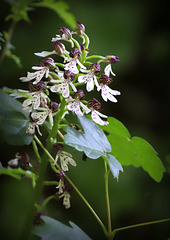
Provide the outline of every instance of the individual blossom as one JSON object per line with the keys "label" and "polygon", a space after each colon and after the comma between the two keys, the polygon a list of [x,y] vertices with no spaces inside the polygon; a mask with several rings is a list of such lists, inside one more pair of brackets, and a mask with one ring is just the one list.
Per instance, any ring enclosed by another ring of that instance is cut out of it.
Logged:
{"label": "individual blossom", "polygon": [[21,77],[20,80],[24,82],[26,82],[30,81],[34,79],[37,79],[32,83],[34,84],[38,84],[36,83],[40,82],[43,77],[48,78],[50,69],[55,67],[55,64],[53,59],[51,58],[47,58],[42,60],[42,64],[35,66],[32,67],[32,69],[36,70],[36,71],[32,73],[33,72],[28,72],[27,75],[27,77]]}
{"label": "individual blossom", "polygon": [[90,111],[87,107],[86,105],[85,105],[81,102],[84,98],[85,95],[83,91],[82,90],[78,90],[78,91],[74,93],[74,97],[72,99],[71,95],[67,100],[68,103],[67,108],[67,109],[76,113],[77,115],[82,116],[83,116],[85,112],[86,114],[90,112]]}
{"label": "individual blossom", "polygon": [[25,152],[21,153],[17,152],[14,159],[10,159],[12,160],[8,161],[8,165],[11,167],[15,167],[20,166],[23,170],[27,170],[29,166],[30,162],[29,164],[29,155]]}
{"label": "individual blossom", "polygon": [[85,26],[79,22],[76,22],[77,26],[77,27],[75,31],[76,34],[80,36],[83,40],[83,44],[84,44],[86,40],[83,34],[85,33]]}
{"label": "individual blossom", "polygon": [[70,200],[71,196],[69,192],[68,191],[64,191],[63,194],[60,195],[59,198],[63,198],[63,204],[66,209],[70,208],[71,204],[70,205]]}
{"label": "individual blossom", "polygon": [[90,70],[85,70],[81,69],[82,72],[86,72],[87,73],[86,75],[82,75],[78,77],[78,82],[82,83],[86,83],[86,88],[88,92],[92,91],[94,88],[94,83],[98,88],[99,86],[96,76],[94,75],[97,74],[101,71],[100,65],[97,63],[94,64],[92,64],[89,69]]}
{"label": "individual blossom", "polygon": [[79,65],[81,69],[86,69],[86,67],[82,64],[81,63],[79,60],[79,59],[81,55],[80,51],[76,48],[74,49],[70,52],[70,56],[71,58],[67,60],[69,62],[65,64],[64,68],[65,70],[69,70],[73,72],[74,74],[78,74],[79,72],[78,67],[77,69],[77,64]]}
{"label": "individual blossom", "polygon": [[61,167],[63,171],[67,171],[69,170],[68,168],[68,164],[72,164],[70,165],[75,166],[77,165],[75,161],[73,159],[71,154],[62,150],[62,144],[55,143],[54,145],[54,149],[58,152],[57,153],[55,160],[55,164],[57,162],[58,158],[60,159]]}
{"label": "individual blossom", "polygon": [[113,96],[120,95],[120,92],[116,90],[112,90],[108,85],[114,80],[112,78],[108,77],[108,75],[103,74],[99,77],[98,81],[99,83],[99,87],[97,89],[99,92],[101,89],[101,95],[105,102],[106,100],[106,103],[108,99],[113,102],[117,102],[117,99]]}
{"label": "individual blossom", "polygon": [[64,27],[60,27],[62,28],[58,28],[59,35],[55,35],[57,36],[50,41],[54,42],[60,40],[65,40],[71,43],[71,47],[74,47],[74,42],[72,40],[72,35],[69,29]]}
{"label": "individual blossom", "polygon": [[41,101],[42,99],[42,101],[46,99],[47,97],[47,95],[43,92],[45,89],[45,83],[41,81],[36,84],[33,84],[31,81],[29,84],[30,93],[29,91],[24,91],[28,93],[30,97],[23,102],[22,107],[23,105],[23,110],[26,111],[31,111],[32,109],[32,108],[36,110],[37,109],[40,107]]}
{"label": "individual blossom", "polygon": [[57,187],[56,187],[58,190],[58,194],[62,194],[64,192],[65,186],[64,181],[65,173],[61,170],[60,169],[57,175],[58,178],[59,176],[59,183]]}
{"label": "individual blossom", "polygon": [[105,125],[109,124],[108,123],[107,121],[103,121],[100,117],[105,118],[107,118],[107,116],[99,112],[102,110],[102,106],[100,102],[96,99],[95,98],[91,99],[88,103],[87,106],[91,111],[91,116],[93,121],[98,124],[102,126]]}
{"label": "individual blossom", "polygon": [[61,78],[63,79],[59,80],[53,80],[50,82],[56,83],[60,83],[58,84],[54,85],[49,89],[53,92],[57,92],[61,93],[64,98],[68,98],[70,94],[69,86],[71,86],[74,92],[78,91],[77,90],[73,83],[71,82],[73,81],[75,77],[74,73],[68,70],[66,71],[65,71]]}
{"label": "individual blossom", "polygon": [[107,76],[110,76],[111,73],[114,77],[115,75],[115,73],[113,73],[112,68],[112,64],[114,64],[120,61],[117,56],[106,56],[105,60],[103,61],[109,64],[105,67],[104,72]]}

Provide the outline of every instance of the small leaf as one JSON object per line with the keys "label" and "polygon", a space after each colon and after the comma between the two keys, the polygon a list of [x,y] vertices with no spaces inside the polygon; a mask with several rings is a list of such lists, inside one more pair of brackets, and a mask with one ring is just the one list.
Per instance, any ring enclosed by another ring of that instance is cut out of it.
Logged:
{"label": "small leaf", "polygon": [[22,105],[19,101],[0,91],[0,129],[2,129],[3,135],[8,144],[13,145],[28,145],[32,142],[33,136],[26,133],[27,128],[29,123],[29,114],[22,111]]}
{"label": "small leaf", "polygon": [[84,240],[90,240],[91,238],[85,233],[75,224],[73,222],[69,222],[69,223],[71,226],[64,225],[64,224],[52,218],[46,216],[42,216],[41,218],[44,222],[43,224],[36,227],[33,231],[33,233],[37,236],[41,237],[42,240]]}
{"label": "small leaf", "polygon": [[165,169],[155,150],[153,148],[147,141],[141,138],[137,137],[133,137],[131,138],[130,134],[126,128],[121,122],[114,118],[110,117],[109,119],[108,117],[109,124],[106,126],[104,126],[101,128],[109,133],[108,138],[112,148],[112,152],[111,152],[121,164],[127,166],[132,165],[136,167],[140,167],[141,166],[144,170],[148,172],[149,174],[155,181],[160,182],[162,178],[165,171]]}
{"label": "small leaf", "polygon": [[68,4],[67,3],[63,1],[49,0],[45,0],[41,1],[42,2],[32,4],[33,6],[40,7],[45,7],[50,9],[56,12],[66,23],[67,24],[71,27],[74,28],[76,27],[75,18],[73,14],[67,11],[69,8]]}
{"label": "small leaf", "polygon": [[21,61],[19,57],[12,53],[12,51],[8,50],[6,54],[8,58],[10,58],[16,63],[19,68],[23,67],[22,66]]}

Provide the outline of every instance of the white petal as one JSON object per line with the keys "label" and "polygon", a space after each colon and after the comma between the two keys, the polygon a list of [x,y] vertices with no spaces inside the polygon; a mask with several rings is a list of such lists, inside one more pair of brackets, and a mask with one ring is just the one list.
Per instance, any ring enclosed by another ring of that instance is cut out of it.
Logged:
{"label": "white petal", "polygon": [[81,107],[82,107],[86,114],[88,114],[91,110],[85,105],[81,102],[80,103]]}
{"label": "white petal", "polygon": [[86,78],[85,75],[82,75],[78,77],[78,82],[81,83],[86,82]]}
{"label": "white petal", "polygon": [[105,67],[104,72],[109,78],[110,74],[111,73],[114,77],[115,75],[112,71],[111,64],[109,64]]}
{"label": "white petal", "polygon": [[86,68],[78,59],[77,61],[78,65],[82,68],[80,69],[86,69]]}
{"label": "white petal", "polygon": [[91,116],[92,116],[93,121],[102,126],[109,124],[108,123],[107,121],[103,121],[98,115],[98,112],[97,111],[93,111]]}
{"label": "white petal", "polygon": [[91,79],[87,81],[86,88],[88,92],[92,91],[94,88],[94,83],[92,77]]}
{"label": "white petal", "polygon": [[74,92],[77,92],[77,90],[73,83],[71,81],[70,84]]}
{"label": "white petal", "polygon": [[94,74],[94,78],[93,76],[95,84],[98,90],[100,88],[99,84],[95,75]]}

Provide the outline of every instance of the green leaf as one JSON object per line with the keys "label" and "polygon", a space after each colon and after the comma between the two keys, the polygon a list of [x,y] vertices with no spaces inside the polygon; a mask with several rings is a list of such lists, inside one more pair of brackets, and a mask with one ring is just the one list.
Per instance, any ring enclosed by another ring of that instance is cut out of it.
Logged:
{"label": "green leaf", "polygon": [[42,240],[74,240],[89,240],[92,239],[77,226],[77,225],[70,221],[69,223],[71,226],[64,225],[64,224],[52,218],[46,216],[42,216],[41,218],[44,222],[43,224],[36,227],[33,231],[33,233],[37,236],[41,237]]}
{"label": "green leaf", "polygon": [[155,181],[160,182],[162,178],[165,171],[165,169],[155,150],[153,148],[147,141],[141,138],[137,137],[131,137],[130,134],[126,128],[121,122],[114,118],[110,117],[109,119],[108,117],[109,125],[105,126],[102,127],[103,130],[109,133],[108,138],[112,148],[112,152],[111,152],[121,164],[126,166],[131,165],[136,166],[134,167],[139,167],[141,166]]}
{"label": "green leaf", "polygon": [[12,53],[12,51],[8,50],[6,54],[8,58],[10,58],[16,63],[19,68],[23,67],[22,66],[21,61],[19,57]]}
{"label": "green leaf", "polygon": [[4,137],[8,144],[13,145],[28,145],[32,142],[33,136],[26,133],[27,128],[29,123],[29,114],[22,111],[22,105],[19,101],[0,91],[0,129],[2,129],[2,132]]}
{"label": "green leaf", "polygon": [[41,7],[45,7],[50,9],[56,12],[65,22],[67,24],[71,27],[74,28],[76,27],[76,24],[74,15],[72,13],[68,12],[69,7],[67,3],[63,1],[49,0],[45,0],[41,1],[42,2],[32,4],[32,6]]}
{"label": "green leaf", "polygon": [[102,130],[93,122],[89,119],[84,116],[80,117],[81,116],[77,116],[78,119],[84,131],[83,133],[80,132],[71,127],[65,127],[64,130],[68,133],[64,136],[64,140],[66,144],[75,148],[79,151],[84,151],[87,157],[94,159],[96,159],[102,156],[106,157],[110,166],[111,171],[114,177],[118,178],[119,172],[119,171],[123,171],[121,164],[117,161],[115,157],[111,156],[111,154],[107,154],[111,152],[111,147],[106,136]]}

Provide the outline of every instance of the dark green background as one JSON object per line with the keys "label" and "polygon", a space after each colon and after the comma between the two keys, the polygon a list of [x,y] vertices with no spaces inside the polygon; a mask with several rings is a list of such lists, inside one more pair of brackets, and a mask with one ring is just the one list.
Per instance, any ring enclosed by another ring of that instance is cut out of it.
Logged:
{"label": "dark green background", "polygon": [[[114,65],[115,76],[111,88],[121,91],[117,104],[112,103],[106,104],[99,98],[105,107],[103,112],[116,118],[123,122],[133,136],[139,136],[149,141],[159,154],[164,165],[168,169],[168,158],[170,154],[169,141],[169,72],[170,41],[168,2],[164,1],[142,0],[135,1],[131,0],[109,1],[81,1],[74,0],[67,1],[70,6],[70,11],[75,15],[76,19],[86,26],[86,32],[90,38],[90,54],[108,55],[112,54],[120,57],[120,63]],[[161,183],[154,182],[143,170],[130,167],[124,167],[124,173],[120,175],[119,182],[110,177],[110,192],[112,216],[112,224],[115,228],[141,222],[156,220],[170,217],[170,211],[169,204],[170,200],[169,183],[170,177],[168,172],[166,172]],[[67,26],[53,11],[42,8],[29,13],[31,23],[21,21],[16,27],[12,42],[16,48],[14,53],[21,58],[23,68],[18,68],[12,60],[6,59],[0,67],[0,87],[22,88],[26,89],[27,85],[19,81],[19,77],[26,76],[26,72],[31,70],[32,65],[38,64],[39,58],[32,53],[53,49],[50,41],[57,33],[57,27]],[[1,177],[1,231],[3,238],[18,239],[31,197],[31,189],[27,181],[20,182],[13,180],[9,177]],[[104,175],[104,168],[102,159],[82,161],[81,154],[76,156],[78,166],[75,170],[70,166],[70,174],[73,180],[87,198],[101,218],[107,221],[103,179]],[[84,204],[79,198],[76,193],[72,191],[71,209],[65,210],[59,201],[52,201],[44,213],[65,222],[69,220],[73,221],[95,240],[105,239],[97,222]],[[169,222],[161,224],[138,228],[118,233],[114,239],[126,239],[166,240],[170,237]],[[24,150],[30,152],[30,147],[20,147],[8,146],[1,137],[1,160],[5,166],[17,151]],[[9,23],[3,20],[10,10],[8,4],[1,1],[0,6],[1,32],[8,29]],[[55,188],[45,189],[44,194],[54,193]],[[48,178],[53,174],[49,169]]]}

